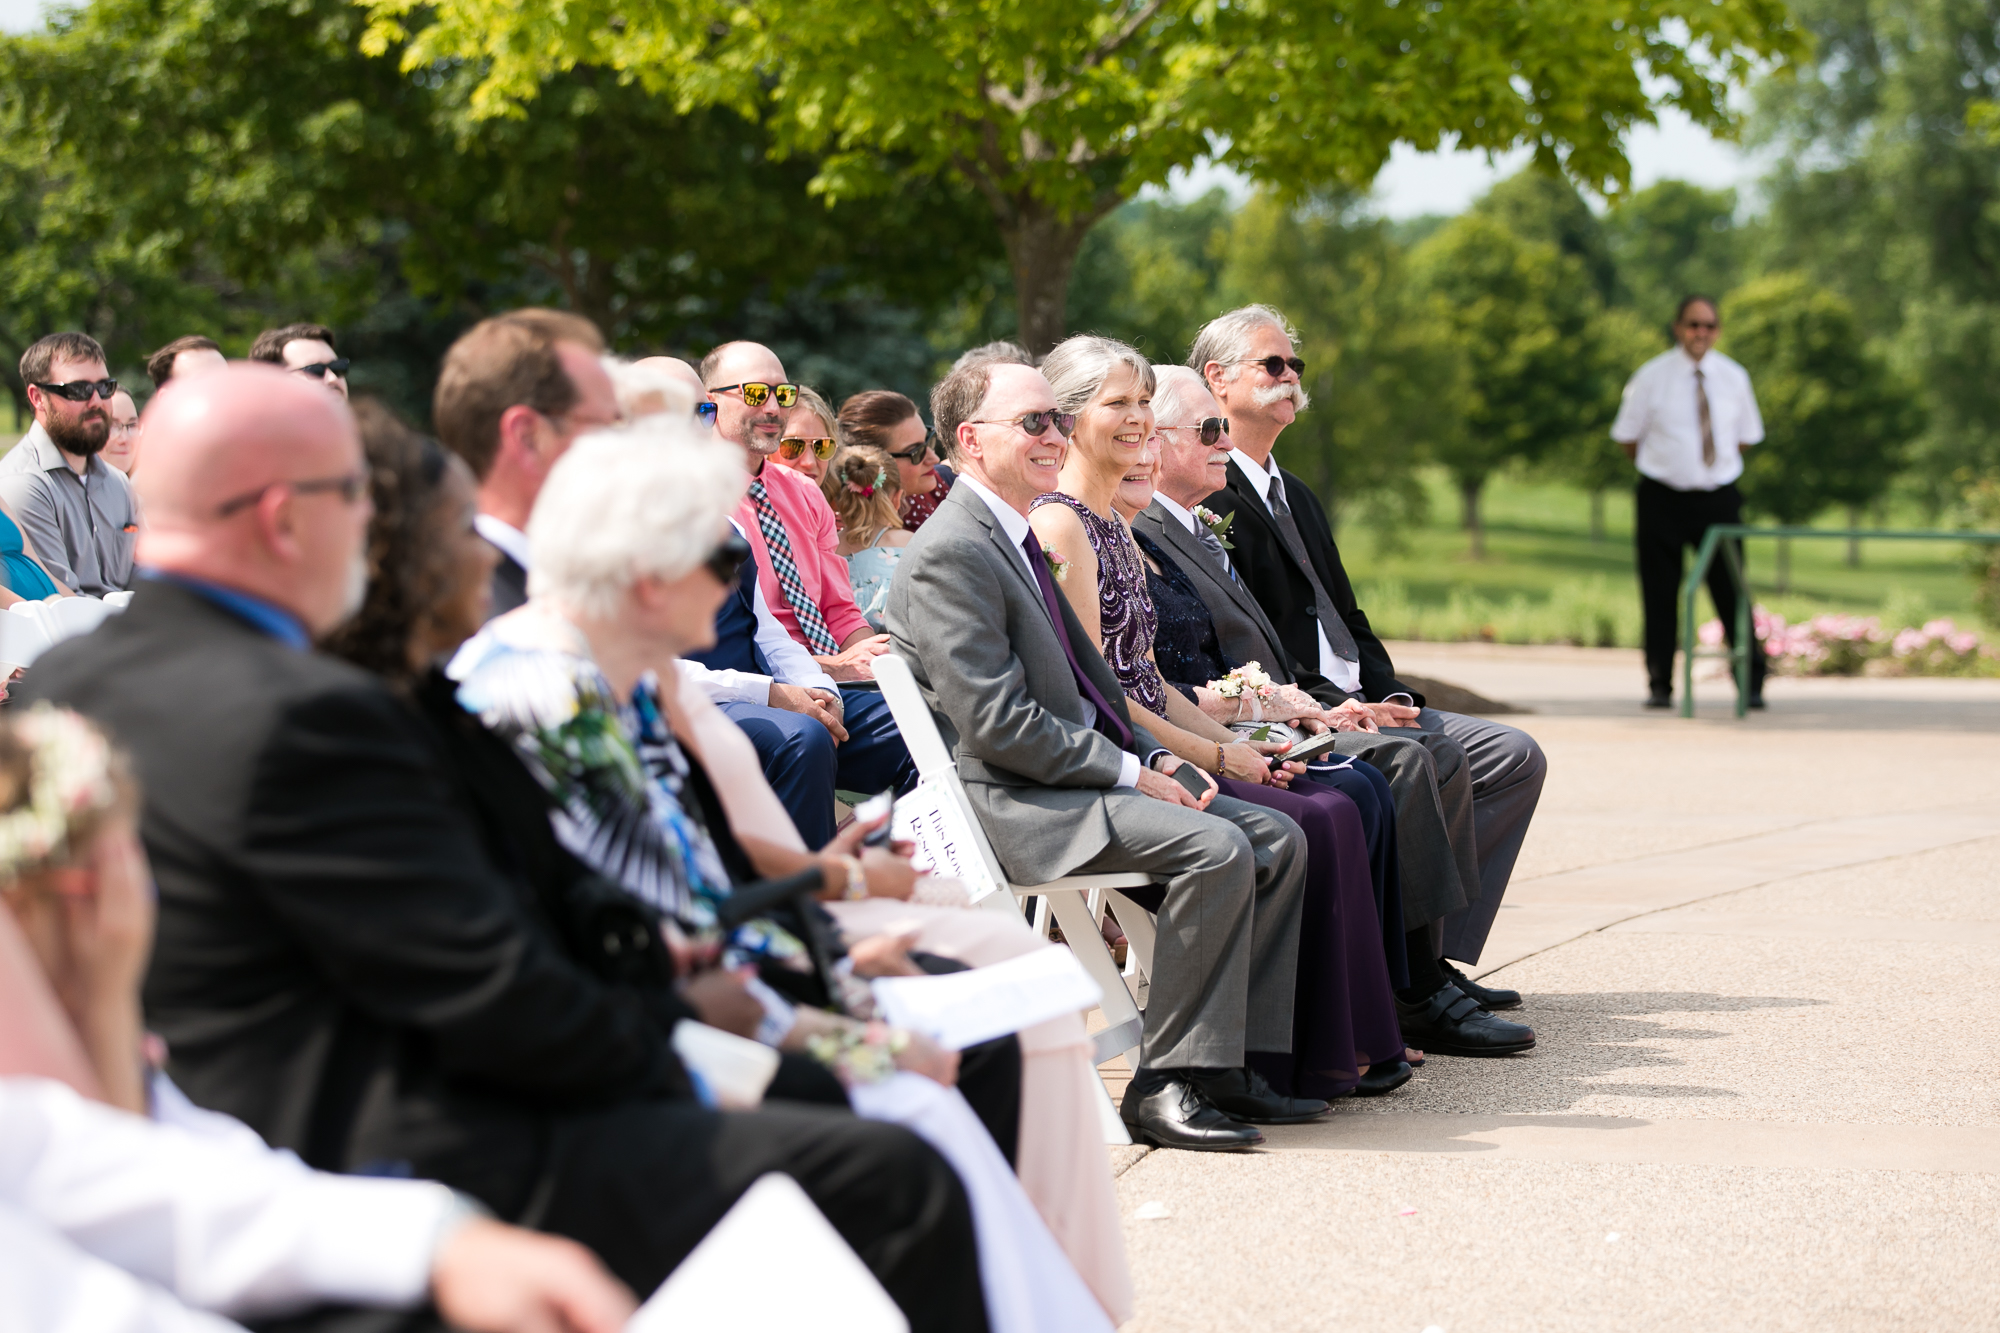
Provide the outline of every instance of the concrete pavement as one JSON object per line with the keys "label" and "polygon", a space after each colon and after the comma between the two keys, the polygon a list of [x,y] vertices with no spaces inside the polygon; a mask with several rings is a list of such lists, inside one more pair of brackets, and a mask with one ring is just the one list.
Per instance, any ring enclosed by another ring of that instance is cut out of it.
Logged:
{"label": "concrete pavement", "polygon": [[1500,1062],[1433,1058],[1406,1089],[1383,1100],[1347,1100],[1320,1124],[1267,1131],[1269,1149],[1236,1157],[1114,1149],[1139,1293],[1138,1330],[1299,1330],[1916,1329],[2000,1328],[2000,685],[1999,681],[1773,680],[1770,713],[1734,720],[1725,681],[1702,684],[1696,720],[1645,712],[1636,652],[1397,644],[1397,664],[1536,711],[1506,720],[1535,734],[1552,761],[1545,799],[1480,973],[1523,991],[1541,1042],[1533,1053]]}

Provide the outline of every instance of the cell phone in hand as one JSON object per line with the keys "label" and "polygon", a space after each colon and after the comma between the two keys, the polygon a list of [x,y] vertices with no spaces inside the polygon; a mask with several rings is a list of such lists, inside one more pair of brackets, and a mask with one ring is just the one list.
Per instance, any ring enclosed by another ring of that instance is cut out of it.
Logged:
{"label": "cell phone in hand", "polygon": [[1194,764],[1183,760],[1170,776],[1199,801],[1208,795],[1210,788],[1210,782],[1206,774]]}
{"label": "cell phone in hand", "polygon": [[1273,764],[1288,762],[1306,762],[1335,748],[1338,742],[1338,733],[1329,730],[1299,742],[1286,751],[1272,759]]}
{"label": "cell phone in hand", "polygon": [[865,826],[879,821],[879,825],[864,835],[861,842],[864,847],[883,847],[889,844],[893,835],[895,791],[889,788],[865,801],[855,810],[856,821]]}

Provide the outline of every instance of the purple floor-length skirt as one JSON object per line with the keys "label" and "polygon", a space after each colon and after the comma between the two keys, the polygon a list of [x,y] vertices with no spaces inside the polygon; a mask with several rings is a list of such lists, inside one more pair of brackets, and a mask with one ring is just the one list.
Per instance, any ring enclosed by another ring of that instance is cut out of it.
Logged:
{"label": "purple floor-length skirt", "polygon": [[1298,792],[1226,778],[1219,780],[1223,794],[1281,812],[1299,824],[1307,839],[1308,865],[1300,932],[1291,1053],[1251,1052],[1247,1059],[1281,1094],[1332,1099],[1352,1092],[1363,1066],[1401,1058],[1404,1049],[1376,915],[1368,850],[1362,821],[1350,797],[1332,788],[1302,785]]}

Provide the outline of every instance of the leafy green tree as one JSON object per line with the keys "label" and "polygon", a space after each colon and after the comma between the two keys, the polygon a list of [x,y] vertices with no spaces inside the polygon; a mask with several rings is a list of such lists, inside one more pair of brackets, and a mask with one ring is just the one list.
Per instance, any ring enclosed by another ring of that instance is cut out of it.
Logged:
{"label": "leafy green tree", "polygon": [[1424,493],[1416,469],[1452,443],[1461,428],[1466,374],[1453,335],[1412,284],[1406,252],[1394,240],[1391,225],[1359,212],[1353,195],[1332,195],[1298,208],[1269,192],[1257,194],[1239,213],[1227,239],[1228,265],[1223,276],[1228,304],[1259,300],[1281,309],[1300,331],[1299,355],[1308,362],[1304,381],[1314,403],[1282,437],[1287,465],[1307,477],[1337,520],[1361,507],[1375,517],[1374,528],[1390,539],[1423,514]]}
{"label": "leafy green tree", "polygon": [[1128,341],[1158,362],[1182,361],[1201,325],[1219,310],[1221,276],[1228,254],[1234,210],[1226,193],[1217,189],[1196,200],[1179,203],[1164,198],[1129,202],[1109,216],[1085,241],[1070,288],[1065,326],[1068,330],[1096,332]]}
{"label": "leafy green tree", "polygon": [[1582,261],[1548,241],[1523,238],[1486,213],[1474,210],[1446,225],[1415,251],[1411,263],[1433,316],[1447,329],[1467,372],[1463,428],[1446,436],[1435,452],[1459,490],[1472,556],[1485,557],[1480,499],[1489,477],[1509,465],[1529,464],[1582,444],[1607,428],[1616,404],[1617,384],[1609,381],[1594,341],[1601,307]]}
{"label": "leafy green tree", "polygon": [[821,155],[814,188],[829,199],[882,196],[907,173],[954,175],[984,199],[1010,258],[1023,341],[1043,349],[1063,335],[1067,288],[1082,241],[1097,221],[1175,169],[1213,158],[1297,197],[1329,184],[1365,185],[1398,141],[1432,149],[1450,134],[1461,147],[1498,150],[1531,143],[1539,160],[1599,189],[1620,190],[1628,177],[1621,135],[1653,114],[1648,85],[1704,126],[1727,126],[1726,90],[1759,60],[1788,58],[1799,46],[1781,0],[1583,0],[1559,6],[1488,1],[1285,5],[1269,0],[969,0],[949,8],[918,0],[836,5],[798,0],[581,0],[369,0],[374,51],[406,41],[404,68],[474,71],[480,82],[467,104],[474,115],[520,114],[554,77],[579,64],[620,71],[683,108],[721,104],[765,122],[778,152]]}
{"label": "leafy green tree", "polygon": [[1734,190],[1711,190],[1679,180],[1664,180],[1639,191],[1612,207],[1603,225],[1620,277],[1624,300],[1663,337],[1680,298],[1702,293],[1716,300],[1739,285],[1745,272],[1747,237],[1736,219],[1737,199]]}
{"label": "leafy green tree", "polygon": [[0,265],[0,337],[13,342],[68,323],[102,333],[123,366],[166,339],[197,328],[241,346],[258,326],[308,315],[360,332],[365,355],[357,377],[421,406],[437,354],[459,328],[492,309],[535,301],[566,305],[597,320],[620,346],[696,348],[748,331],[800,348],[823,337],[833,349],[812,372],[836,392],[871,380],[921,390],[932,367],[922,324],[999,252],[968,189],[914,180],[899,194],[829,207],[805,193],[815,162],[771,160],[769,136],[725,107],[676,112],[671,105],[607,71],[579,66],[551,79],[521,116],[484,120],[470,113],[477,73],[443,64],[408,72],[358,49],[366,16],[343,0],[98,0],[45,33],[0,41],[0,196],[8,200]]}
{"label": "leafy green tree", "polygon": [[1757,135],[1782,149],[1785,159],[1763,186],[1772,204],[1761,264],[1766,271],[1800,270],[1850,302],[1865,337],[1918,388],[1929,424],[1911,449],[1906,485],[1936,513],[1950,506],[1965,476],[2000,475],[2000,142],[1972,121],[2000,95],[2000,5],[1993,0],[1800,0],[1799,20],[1814,36],[1814,54],[1792,77],[1760,85]]}
{"label": "leafy green tree", "polygon": [[1598,300],[1606,305],[1616,301],[1620,292],[1619,270],[1606,236],[1604,224],[1585,202],[1573,183],[1548,171],[1531,166],[1498,183],[1473,204],[1472,212],[1491,218],[1520,238],[1548,242],[1579,264]]}
{"label": "leafy green tree", "polygon": [[[1857,509],[1878,497],[1900,467],[1906,446],[1923,428],[1923,414],[1910,387],[1865,343],[1859,323],[1847,301],[1800,273],[1779,273],[1752,281],[1729,298],[1730,315],[1719,346],[1750,370],[1767,432],[1764,442],[1749,451],[1743,484],[1747,507],[1787,525],[1803,525],[1832,504]],[[1789,580],[1789,542],[1780,540],[1778,590],[1786,591]]]}
{"label": "leafy green tree", "polygon": [[1605,540],[1604,496],[1611,490],[1631,486],[1636,475],[1632,464],[1608,434],[1623,383],[1639,366],[1663,349],[1659,332],[1631,308],[1611,307],[1596,314],[1585,337],[1585,355],[1589,357],[1598,396],[1601,428],[1594,430],[1584,426],[1557,442],[1542,464],[1547,472],[1584,490],[1590,498],[1590,536],[1593,541]]}

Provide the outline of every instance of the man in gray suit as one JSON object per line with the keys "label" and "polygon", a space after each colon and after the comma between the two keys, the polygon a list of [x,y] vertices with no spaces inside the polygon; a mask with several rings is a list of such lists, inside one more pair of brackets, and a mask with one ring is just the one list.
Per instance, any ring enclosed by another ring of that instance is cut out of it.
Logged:
{"label": "man in gray suit", "polygon": [[955,370],[932,394],[936,430],[952,444],[958,480],[900,558],[885,614],[892,649],[909,663],[955,759],[961,781],[1010,880],[1037,885],[1073,872],[1140,871],[1156,875],[1158,931],[1141,1058],[1121,1112],[1138,1137],[1161,1146],[1227,1150],[1262,1142],[1252,1123],[1296,1123],[1325,1113],[1325,1102],[1281,1097],[1245,1066],[1245,1050],[1289,1051],[1305,856],[1302,831],[1281,814],[1221,796],[1207,778],[1196,797],[1171,776],[1181,764],[1130,718],[1119,684],[1055,587],[1058,559],[1038,546],[1025,517],[1034,497],[1053,488],[1073,417],[1058,412],[1051,386],[1033,367],[987,361]]}

